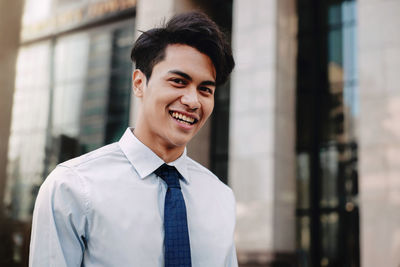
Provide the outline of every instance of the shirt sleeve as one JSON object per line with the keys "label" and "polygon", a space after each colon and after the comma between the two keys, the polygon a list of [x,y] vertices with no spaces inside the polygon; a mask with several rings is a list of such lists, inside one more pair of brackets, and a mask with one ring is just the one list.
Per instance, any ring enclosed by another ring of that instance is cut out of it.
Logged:
{"label": "shirt sleeve", "polygon": [[[233,239],[232,244],[229,253],[227,254],[226,263],[226,267],[238,267],[238,263],[236,249],[234,238],[233,236],[232,241]],[[233,229],[235,229],[236,225],[236,202],[234,194],[232,190],[230,188],[230,196],[231,208],[233,215],[233,225],[234,225]],[[233,235],[235,234],[233,233],[232,233]]]}
{"label": "shirt sleeve", "polygon": [[85,199],[84,186],[81,179],[70,168],[58,166],[49,176],[42,185],[39,191],[36,201],[33,216],[30,250],[29,267],[48,267],[52,266],[63,267],[67,267],[81,266],[85,247],[87,220],[87,211],[88,203]]}
{"label": "shirt sleeve", "polygon": [[230,252],[226,261],[226,267],[238,267],[238,264],[236,250],[235,244],[232,244]]}

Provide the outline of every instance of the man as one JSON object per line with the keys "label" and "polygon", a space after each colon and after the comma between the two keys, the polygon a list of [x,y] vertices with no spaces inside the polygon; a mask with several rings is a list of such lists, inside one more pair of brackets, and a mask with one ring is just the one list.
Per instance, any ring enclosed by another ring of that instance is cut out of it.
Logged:
{"label": "man", "polygon": [[233,235],[235,222],[235,203],[232,191],[208,170],[187,156],[185,146],[205,123],[213,109],[216,86],[224,83],[234,66],[231,50],[215,23],[201,13],[192,12],[175,16],[162,28],[151,29],[140,36],[133,47],[131,56],[136,63],[136,69],[133,73],[132,84],[133,90],[140,103],[138,118],[135,129],[128,128],[118,143],[111,144],[87,154],[60,164],[49,176],[41,187],[34,209],[30,256],[30,266],[69,266],[108,266],[112,267],[135,266],[141,267],[172,266],[214,267],[225,266],[237,266]]}

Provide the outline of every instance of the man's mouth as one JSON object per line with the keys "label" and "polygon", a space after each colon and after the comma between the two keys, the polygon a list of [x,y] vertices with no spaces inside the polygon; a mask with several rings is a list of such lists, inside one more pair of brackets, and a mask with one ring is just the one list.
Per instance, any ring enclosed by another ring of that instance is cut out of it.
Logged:
{"label": "man's mouth", "polygon": [[182,123],[189,125],[193,125],[193,124],[197,123],[198,120],[194,118],[178,112],[174,111],[169,111],[170,115],[175,119]]}

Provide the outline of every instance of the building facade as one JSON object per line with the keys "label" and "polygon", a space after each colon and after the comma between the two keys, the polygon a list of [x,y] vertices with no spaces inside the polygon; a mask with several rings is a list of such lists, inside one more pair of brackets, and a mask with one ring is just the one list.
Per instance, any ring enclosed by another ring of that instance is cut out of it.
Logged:
{"label": "building facade", "polygon": [[[16,63],[15,86],[8,149],[8,158],[4,194],[4,225],[12,229],[3,234],[12,245],[9,259],[4,259],[6,266],[26,266],[27,259],[30,226],[34,202],[39,188],[44,179],[58,163],[92,150],[111,142],[117,141],[128,125],[130,108],[130,96],[132,64],[129,55],[134,39],[134,22],[136,1],[129,0],[115,1],[54,1],[44,0],[39,2],[26,0],[22,21],[19,52]],[[6,241],[3,246],[9,246]]]}
{"label": "building facade", "polygon": [[400,207],[400,118],[399,114],[400,98],[397,73],[400,69],[400,36],[397,32],[400,25],[400,1],[394,0],[246,0],[136,0],[40,0],[26,0],[16,67],[14,91],[5,178],[1,180],[2,212],[2,235],[5,241],[1,251],[5,266],[25,266],[27,261],[30,221],[37,190],[49,172],[60,162],[117,140],[128,125],[134,125],[137,104],[131,93],[131,72],[130,49],[139,32],[155,26],[177,13],[199,9],[211,16],[226,32],[232,43],[236,66],[229,82],[216,90],[214,112],[210,120],[188,146],[189,155],[210,169],[234,190],[237,202],[236,246],[240,265],[244,267],[262,266],[341,267],[398,267],[400,263],[400,216],[397,211]]}

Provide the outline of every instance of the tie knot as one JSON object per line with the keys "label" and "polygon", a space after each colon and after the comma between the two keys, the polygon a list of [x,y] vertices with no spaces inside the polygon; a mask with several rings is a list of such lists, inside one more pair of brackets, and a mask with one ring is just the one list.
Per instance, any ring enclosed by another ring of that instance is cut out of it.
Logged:
{"label": "tie knot", "polygon": [[160,177],[167,183],[169,189],[170,188],[181,188],[180,185],[179,180],[182,176],[181,175],[176,169],[174,166],[170,166],[164,163],[164,164],[159,167],[156,171],[154,171],[155,174]]}

